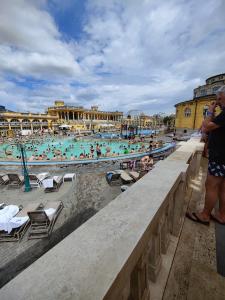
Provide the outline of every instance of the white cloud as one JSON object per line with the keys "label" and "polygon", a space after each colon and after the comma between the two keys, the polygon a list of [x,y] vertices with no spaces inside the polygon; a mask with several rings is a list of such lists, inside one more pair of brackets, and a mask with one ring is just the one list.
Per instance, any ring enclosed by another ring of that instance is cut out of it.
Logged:
{"label": "white cloud", "polygon": [[[63,41],[63,35],[50,14],[46,9],[47,1],[19,1],[4,1],[0,13],[0,74],[2,74],[2,88],[0,96],[4,103],[9,105],[11,98],[16,108],[24,109],[29,101],[30,109],[39,110],[52,103],[55,98],[65,99],[66,102],[87,106],[98,104],[104,109],[127,111],[131,109],[139,109],[151,114],[162,110],[172,112],[174,103],[192,98],[193,89],[204,82],[206,78],[218,73],[224,73],[225,55],[225,2],[221,0],[198,1],[192,0],[188,1],[170,0],[165,1],[137,0],[112,1],[104,0],[88,0],[83,33],[80,40],[76,41],[72,39],[68,42]],[[48,81],[36,85],[34,89],[19,85],[6,77],[9,73],[11,78],[27,76]],[[65,14],[66,9],[71,9],[71,0],[61,5]],[[60,6],[60,0],[52,1]]]}
{"label": "white cloud", "polygon": [[16,1],[1,1],[0,18],[0,71],[23,76],[32,76],[36,78],[43,78],[54,77],[63,78],[63,76],[77,76],[81,74],[81,70],[67,44],[61,41],[61,36],[53,19],[40,5],[40,1],[14,0]]}

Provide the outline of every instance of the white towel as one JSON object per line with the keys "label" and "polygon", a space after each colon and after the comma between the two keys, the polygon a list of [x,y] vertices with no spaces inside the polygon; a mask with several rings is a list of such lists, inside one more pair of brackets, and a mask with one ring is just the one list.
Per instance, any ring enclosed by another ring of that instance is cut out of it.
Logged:
{"label": "white towel", "polygon": [[53,186],[53,178],[49,178],[51,179],[46,179],[42,181],[42,185],[43,183],[44,188],[52,188]]}
{"label": "white towel", "polygon": [[56,209],[52,208],[51,208],[44,210],[47,215],[48,216],[53,215],[55,213]]}
{"label": "white towel", "polygon": [[27,222],[29,218],[30,217],[27,216],[23,217],[13,217],[9,222],[7,225],[7,230],[9,234],[11,232],[13,228],[17,228],[21,226]]}
{"label": "white towel", "polygon": [[9,223],[12,218],[19,212],[19,207],[15,205],[9,205],[0,210],[0,230],[7,231],[9,233],[11,232],[12,228]]}

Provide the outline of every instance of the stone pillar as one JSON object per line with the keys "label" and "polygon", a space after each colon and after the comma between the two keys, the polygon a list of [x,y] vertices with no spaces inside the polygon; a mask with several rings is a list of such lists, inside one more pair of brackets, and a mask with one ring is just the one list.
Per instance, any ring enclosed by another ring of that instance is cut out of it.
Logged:
{"label": "stone pillar", "polygon": [[165,211],[165,213],[161,220],[161,250],[163,254],[166,254],[169,244],[170,240],[170,236],[169,221],[169,203]]}
{"label": "stone pillar", "polygon": [[75,120],[74,113],[73,111],[73,122]]}
{"label": "stone pillar", "polygon": [[31,127],[31,131],[33,134],[33,123],[32,125],[33,120],[30,120]]}
{"label": "stone pillar", "polygon": [[178,236],[180,231],[183,214],[185,198],[185,173],[183,173],[181,179],[175,192],[174,193],[174,205],[173,220],[172,233],[174,236]]}
{"label": "stone pillar", "polygon": [[21,132],[23,128],[22,127],[22,121],[20,121],[20,126]]}
{"label": "stone pillar", "polygon": [[202,150],[197,150],[195,154],[196,155],[195,166],[195,178],[198,174],[200,169],[200,166],[202,158]]}
{"label": "stone pillar", "polygon": [[152,282],[156,282],[157,277],[160,271],[162,262],[161,251],[161,232],[160,223],[152,237],[151,242],[151,246],[149,254],[149,263],[148,267],[149,277],[150,278]]}
{"label": "stone pillar", "polygon": [[130,300],[146,300],[150,299],[149,279],[148,274],[148,257],[149,253],[146,251],[141,257],[138,262],[131,274],[130,283],[130,294],[128,298]]}

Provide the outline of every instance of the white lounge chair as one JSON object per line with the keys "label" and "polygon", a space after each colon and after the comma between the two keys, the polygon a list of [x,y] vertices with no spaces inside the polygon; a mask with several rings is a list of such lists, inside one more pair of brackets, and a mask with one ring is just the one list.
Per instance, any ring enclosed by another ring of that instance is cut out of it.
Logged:
{"label": "white lounge chair", "polygon": [[124,171],[123,171],[120,176],[122,180],[122,182],[127,183],[131,183],[133,180],[134,179],[130,176]]}
{"label": "white lounge chair", "polygon": [[136,181],[140,178],[140,174],[138,172],[134,171],[129,171],[131,172],[128,172],[131,177],[132,177],[134,181]]}
{"label": "white lounge chair", "polygon": [[[30,224],[30,221],[28,215],[28,211],[34,211],[39,208],[40,204],[41,203],[30,203],[20,210],[20,212],[18,207],[14,205],[5,206],[3,210],[2,208],[1,215],[1,221],[0,242],[17,241],[21,239],[24,235]],[[4,216],[4,211],[6,211],[5,215]]]}
{"label": "white lounge chair", "polygon": [[5,185],[9,183],[9,179],[8,175],[2,174],[0,174],[0,185]]}
{"label": "white lounge chair", "polygon": [[76,174],[74,173],[68,173],[64,175],[63,178],[63,182],[72,181],[76,180]]}
{"label": "white lounge chair", "polygon": [[44,191],[47,192],[59,191],[58,190],[59,188],[63,182],[63,177],[61,176],[53,176],[52,178],[44,179],[42,182],[44,187]]}
{"label": "white lounge chair", "polygon": [[63,203],[61,201],[57,201],[53,202],[48,202],[42,210],[31,211],[27,213],[31,222],[31,227],[28,235],[28,239],[37,239],[41,238],[48,237],[50,236],[57,218],[62,210],[63,208]]}
{"label": "white lounge chair", "polygon": [[9,178],[9,182],[8,187],[21,187],[23,185],[24,181],[24,176],[18,175],[19,174],[9,173],[11,174],[7,174],[8,178]]}
{"label": "white lounge chair", "polygon": [[30,184],[32,188],[41,187],[43,180],[51,176],[50,175],[48,172],[44,172],[46,173],[42,173],[35,175],[37,174],[29,174],[29,176]]}

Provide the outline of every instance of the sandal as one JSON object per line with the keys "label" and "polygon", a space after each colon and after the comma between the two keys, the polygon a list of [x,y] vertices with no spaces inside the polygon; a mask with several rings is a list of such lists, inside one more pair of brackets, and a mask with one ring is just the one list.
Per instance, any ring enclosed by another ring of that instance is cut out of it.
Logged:
{"label": "sandal", "polygon": [[206,225],[208,226],[210,223],[210,221],[207,221],[203,220],[200,218],[199,217],[197,214],[198,213],[192,212],[186,212],[186,217],[193,221],[201,224]]}

